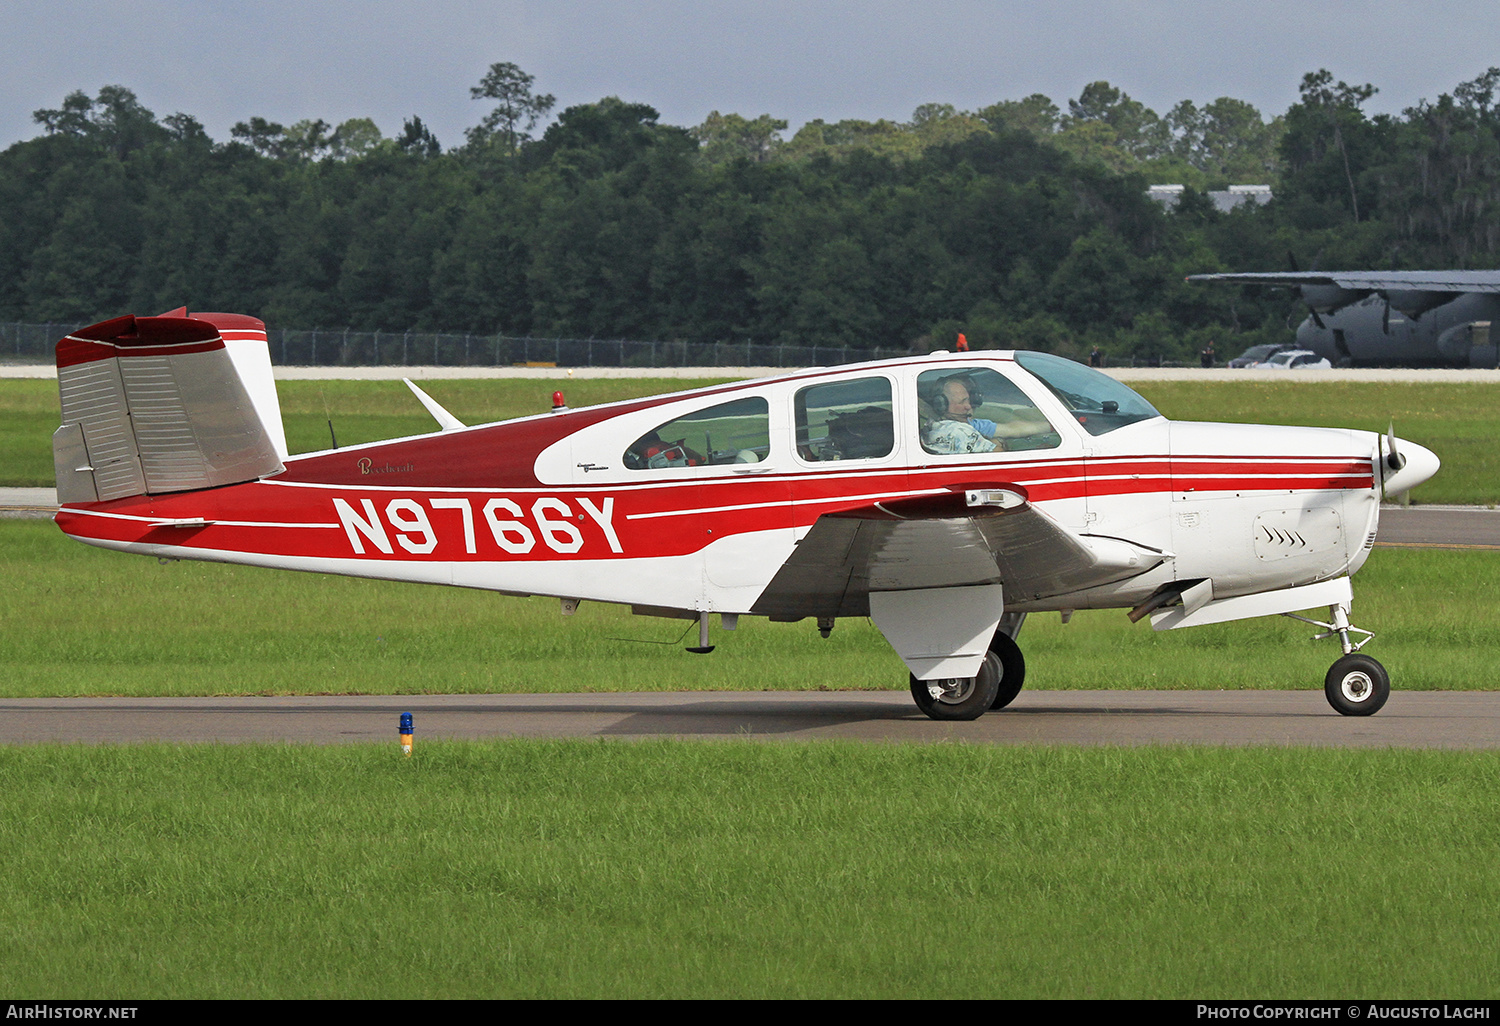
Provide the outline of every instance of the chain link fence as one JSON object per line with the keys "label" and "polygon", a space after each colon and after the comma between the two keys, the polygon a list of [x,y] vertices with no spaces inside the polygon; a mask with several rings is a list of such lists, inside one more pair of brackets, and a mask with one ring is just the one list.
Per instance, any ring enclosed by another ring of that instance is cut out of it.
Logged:
{"label": "chain link fence", "polygon": [[[505,366],[628,367],[728,366],[785,367],[829,366],[908,355],[901,349],[765,344],[734,342],[704,343],[522,337],[477,334],[362,331],[347,329],[271,329],[268,334],[272,363],[285,366]],[[84,324],[0,322],[0,360],[19,363],[51,363],[55,341]]]}
{"label": "chain link fence", "polygon": [[54,346],[56,342],[70,332],[83,325],[72,323],[44,323],[0,322],[0,362],[50,364],[54,361]]}

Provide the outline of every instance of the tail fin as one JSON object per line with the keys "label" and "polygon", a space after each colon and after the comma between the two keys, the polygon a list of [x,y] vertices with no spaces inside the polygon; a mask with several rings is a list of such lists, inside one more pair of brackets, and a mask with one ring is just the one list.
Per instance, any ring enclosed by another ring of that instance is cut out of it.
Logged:
{"label": "tail fin", "polygon": [[193,490],[252,480],[281,472],[287,451],[262,321],[242,315],[200,314],[191,318],[183,308],[159,317],[120,317],[76,331],[55,346],[63,421],[53,440],[59,499],[62,504]]}

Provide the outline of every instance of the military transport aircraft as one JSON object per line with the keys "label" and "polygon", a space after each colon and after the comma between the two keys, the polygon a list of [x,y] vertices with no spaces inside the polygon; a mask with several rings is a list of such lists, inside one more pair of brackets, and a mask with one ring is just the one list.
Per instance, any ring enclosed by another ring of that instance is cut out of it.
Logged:
{"label": "military transport aircraft", "polygon": [[1346,272],[1234,273],[1191,275],[1188,280],[1297,288],[1310,314],[1296,330],[1296,346],[1316,352],[1336,366],[1413,366],[1500,367],[1500,332],[1491,337],[1491,324],[1500,319],[1500,271],[1354,271]]}
{"label": "military transport aircraft", "polygon": [[553,596],[571,613],[581,599],[630,605],[635,613],[696,620],[699,652],[707,652],[711,614],[729,631],[746,615],[787,622],[812,618],[826,637],[840,617],[870,617],[906,665],[915,703],[933,719],[971,719],[1012,701],[1026,672],[1016,637],[1029,613],[1115,607],[1159,630],[1328,607],[1321,637],[1337,638],[1343,652],[1324,680],[1329,703],[1344,715],[1375,713],[1390,693],[1386,670],[1359,650],[1371,634],[1350,624],[1351,579],[1374,543],[1381,494],[1405,492],[1438,470],[1434,454],[1389,432],[1169,422],[1130,388],[1086,366],[1035,351],[949,353],[829,368],[569,411],[558,395],[556,412],[469,428],[412,385],[441,428],[429,434],[292,456],[286,446],[262,322],[248,316],[177,311],[158,317],[121,317],[69,334],[56,347],[63,424],[53,437],[62,531],[83,542],[129,552]]}

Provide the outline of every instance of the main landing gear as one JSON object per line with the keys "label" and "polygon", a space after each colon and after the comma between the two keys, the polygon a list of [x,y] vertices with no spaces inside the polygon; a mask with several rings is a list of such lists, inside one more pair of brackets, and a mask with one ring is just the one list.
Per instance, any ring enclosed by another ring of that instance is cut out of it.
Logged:
{"label": "main landing gear", "polygon": [[[1374,637],[1371,632],[1352,626],[1348,619],[1348,607],[1332,604],[1329,608],[1330,622],[1319,621],[1289,613],[1283,615],[1324,628],[1324,632],[1315,636],[1313,641],[1338,636],[1344,655],[1333,664],[1325,678],[1325,697],[1334,710],[1345,716],[1371,716],[1385,705],[1390,693],[1389,675],[1381,663],[1371,657],[1359,654],[1358,650]],[[1357,643],[1350,640],[1351,632],[1364,636]]]}
{"label": "main landing gear", "polygon": [[922,681],[911,675],[909,688],[918,707],[929,718],[948,721],[974,720],[990,709],[1000,709],[1010,704],[1022,690],[1025,674],[1024,657],[1008,628],[1013,632],[1019,631],[1024,614],[1011,614],[1000,626],[991,642],[978,675],[971,678],[944,678]]}

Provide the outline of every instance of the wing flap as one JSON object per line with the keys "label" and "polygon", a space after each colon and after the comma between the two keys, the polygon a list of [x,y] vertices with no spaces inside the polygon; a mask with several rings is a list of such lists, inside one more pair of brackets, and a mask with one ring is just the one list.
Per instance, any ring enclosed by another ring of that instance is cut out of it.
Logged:
{"label": "wing flap", "polygon": [[[820,516],[753,606],[751,612],[777,619],[799,619],[806,616],[869,616],[871,593],[1003,585],[1008,596],[1033,600],[1111,583],[1144,573],[1171,558],[1170,554],[1121,539],[1084,535],[1069,531],[1028,501],[1020,500],[1006,507],[986,505],[984,490],[969,489],[958,494],[976,504],[968,516],[946,515],[898,519],[889,514],[892,508],[909,510],[913,507],[887,502],[862,517],[859,510]],[[930,508],[947,512],[950,507],[923,498]]]}

